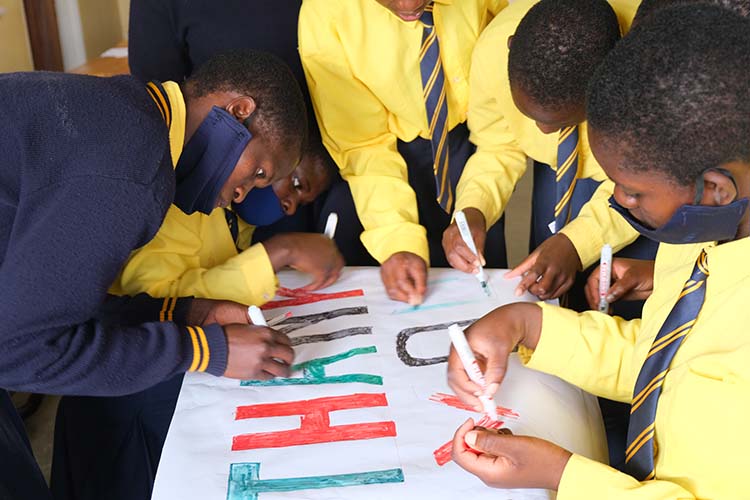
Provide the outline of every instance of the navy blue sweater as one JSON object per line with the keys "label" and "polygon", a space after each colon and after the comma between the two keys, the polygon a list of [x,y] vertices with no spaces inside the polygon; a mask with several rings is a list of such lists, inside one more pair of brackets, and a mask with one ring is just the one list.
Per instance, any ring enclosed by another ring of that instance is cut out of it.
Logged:
{"label": "navy blue sweater", "polygon": [[[191,334],[173,322],[159,322],[159,314],[166,304],[164,300],[141,296],[131,300],[108,298],[107,290],[131,251],[151,240],[173,198],[174,182],[166,125],[144,87],[133,77],[105,78],[38,72],[0,75],[0,290],[0,387],[22,391],[83,395],[121,395],[141,390],[187,370],[203,354],[201,346],[194,352]],[[210,353],[209,373],[222,374],[226,366],[227,346],[223,331],[217,324],[204,328]],[[175,321],[184,315],[189,304],[181,299],[173,312]]]}

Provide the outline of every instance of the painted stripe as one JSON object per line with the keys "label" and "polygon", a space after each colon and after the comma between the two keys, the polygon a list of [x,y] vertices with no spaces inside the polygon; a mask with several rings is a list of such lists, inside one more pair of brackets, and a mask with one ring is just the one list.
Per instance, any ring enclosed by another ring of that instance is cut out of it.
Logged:
{"label": "painted stripe", "polygon": [[[443,165],[441,179],[439,197],[441,200],[444,195],[446,189],[446,185],[448,174],[447,176],[448,170],[449,155],[444,155]],[[450,186],[448,183],[448,190],[450,190]]]}
{"label": "painted stripe", "polygon": [[192,327],[188,326],[187,329],[191,337],[192,344],[194,352],[193,360],[189,369],[191,372],[195,371],[199,365],[201,355],[200,354],[200,349],[197,338],[196,333]]}
{"label": "painted stripe", "polygon": [[198,371],[204,372],[208,366],[210,357],[210,353],[208,345],[206,336],[204,330],[200,327],[196,326],[195,328],[198,334],[203,355],[201,364],[198,368]]}
{"label": "painted stripe", "polygon": [[665,344],[662,345],[649,353],[649,357],[657,353],[661,350],[670,345],[674,342],[680,339],[681,339],[690,333],[691,329],[687,329],[687,330],[681,333],[675,337]]}
{"label": "painted stripe", "polygon": [[[555,207],[555,218],[559,215],[565,207],[572,196],[576,183],[574,180],[571,184],[566,192]],[[558,230],[562,228],[557,228]]]}
{"label": "painted stripe", "polygon": [[426,103],[429,97],[433,87],[441,72],[442,68],[442,63],[439,57],[433,68],[430,76],[423,89],[423,97]]}

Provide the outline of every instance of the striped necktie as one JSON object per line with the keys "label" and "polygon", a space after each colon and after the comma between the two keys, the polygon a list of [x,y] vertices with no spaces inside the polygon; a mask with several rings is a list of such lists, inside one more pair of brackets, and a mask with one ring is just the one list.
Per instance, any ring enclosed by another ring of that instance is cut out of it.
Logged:
{"label": "striped necktie", "polygon": [[706,280],[709,274],[706,254],[703,250],[697,260],[691,276],[684,286],[678,299],[658,333],[641,369],[635,385],[628,430],[626,454],[626,471],[638,480],[648,480],[655,478],[654,461],[656,446],[654,441],[655,429],[654,424],[658,399],[672,359],[685,338],[690,332],[703,305],[706,289]]}
{"label": "striped necktie", "polygon": [[448,133],[447,126],[448,110],[444,74],[440,57],[439,44],[433,18],[433,4],[429,3],[421,17],[421,21],[424,25],[421,49],[419,54],[423,91],[433,155],[433,169],[436,183],[437,201],[446,212],[451,212],[453,203],[453,195],[449,172],[449,146],[447,138]]}
{"label": "striped necktie", "polygon": [[560,231],[570,220],[571,212],[571,200],[578,176],[579,161],[578,160],[578,151],[579,135],[578,126],[570,126],[562,129],[558,140],[558,146],[556,180],[556,203],[554,211],[555,223],[555,233]]}

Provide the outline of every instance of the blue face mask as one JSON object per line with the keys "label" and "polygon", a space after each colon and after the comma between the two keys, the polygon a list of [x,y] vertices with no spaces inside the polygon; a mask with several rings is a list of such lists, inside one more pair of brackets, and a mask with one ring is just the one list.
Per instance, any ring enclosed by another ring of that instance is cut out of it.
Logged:
{"label": "blue face mask", "polygon": [[281,202],[271,186],[263,188],[255,188],[248,192],[244,200],[240,204],[232,203],[233,209],[237,215],[249,224],[256,226],[265,226],[273,224],[285,216]]}
{"label": "blue face mask", "polygon": [[188,215],[196,211],[207,214],[214,210],[220,191],[233,171],[242,153],[252,137],[248,129],[237,121],[230,113],[219,107],[214,106],[184,147],[175,169],[176,183],[175,205]]}
{"label": "blue face mask", "polygon": [[[668,222],[659,228],[653,229],[644,225],[631,215],[629,211],[618,203],[613,196],[609,199],[610,206],[624,217],[628,223],[642,235],[657,242],[672,244],[684,244],[731,240],[735,237],[740,223],[750,200],[743,198],[722,206],[705,206],[700,204],[703,194],[704,179],[702,173],[696,183],[696,196],[692,205],[681,205]],[[715,168],[707,170],[718,171],[731,179],[736,184],[730,172],[724,169]]]}

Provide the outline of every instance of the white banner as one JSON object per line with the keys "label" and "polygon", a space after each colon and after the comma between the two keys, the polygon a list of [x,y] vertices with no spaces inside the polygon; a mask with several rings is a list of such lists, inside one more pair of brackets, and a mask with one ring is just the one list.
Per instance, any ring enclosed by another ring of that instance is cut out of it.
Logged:
{"label": "white banner", "polygon": [[[485,297],[475,277],[450,269],[431,269],[425,303],[415,308],[386,298],[377,268],[347,268],[335,286],[309,295],[294,290],[306,283],[306,276],[290,272],[279,275],[282,287],[276,300],[263,308],[267,319],[289,312],[293,314],[275,327],[288,334],[296,348],[295,371],[290,378],[261,383],[218,378],[203,374],[186,375],[160,462],[153,500],[410,499],[520,499],[555,498],[551,492],[540,490],[492,490],[450,461],[449,443],[457,427],[469,417],[479,420],[482,416],[461,405],[446,385],[446,356],[450,345],[446,327],[453,323],[467,324],[500,305],[519,300],[513,294],[515,282],[505,281],[500,270],[489,271],[493,297]],[[523,367],[513,354],[508,375],[495,399],[502,422],[515,433],[541,437],[590,458],[606,462],[606,442],[596,399],[561,380]]]}

